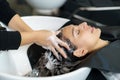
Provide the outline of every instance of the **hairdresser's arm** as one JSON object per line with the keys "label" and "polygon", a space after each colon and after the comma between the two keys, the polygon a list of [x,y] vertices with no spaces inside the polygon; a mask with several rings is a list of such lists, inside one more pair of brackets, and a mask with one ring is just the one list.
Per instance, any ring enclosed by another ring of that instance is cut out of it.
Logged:
{"label": "hairdresser's arm", "polygon": [[42,31],[31,31],[25,32],[11,31],[0,31],[0,50],[6,50],[17,49],[22,45],[31,44],[32,43],[36,43],[42,46],[43,45],[45,45],[45,43],[43,42],[47,41],[47,37],[51,35],[44,36],[46,35],[42,34],[45,32],[41,30]]}
{"label": "hairdresser's arm", "polygon": [[24,23],[24,22],[16,12],[10,7],[8,2],[6,1],[8,0],[0,0],[0,21],[1,21],[8,26],[14,29],[14,30],[21,31],[32,31],[32,30],[29,26]]}
{"label": "hairdresser's arm", "polygon": [[32,30],[21,18],[17,13],[16,15],[14,15],[10,21],[9,20],[8,26],[13,29],[21,32],[22,31],[32,31]]}
{"label": "hairdresser's arm", "polygon": [[59,59],[59,58],[58,54],[56,50],[58,50],[61,54],[61,56],[62,54],[65,59],[67,56],[64,52],[59,46],[58,44],[59,44],[67,48],[68,48],[68,45],[64,42],[60,41],[55,35],[54,32],[53,32],[46,30],[39,30],[39,31],[25,32],[20,32],[21,36],[21,44],[20,45],[30,44],[31,43],[35,43],[44,47],[46,47],[51,50],[52,50],[53,54]]}

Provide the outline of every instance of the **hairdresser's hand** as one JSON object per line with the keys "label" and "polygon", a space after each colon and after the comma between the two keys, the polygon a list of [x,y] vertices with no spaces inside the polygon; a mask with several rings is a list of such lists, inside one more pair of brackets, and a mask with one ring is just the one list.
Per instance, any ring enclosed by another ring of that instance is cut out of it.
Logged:
{"label": "hairdresser's hand", "polygon": [[[64,46],[66,48],[69,49],[68,45],[65,42],[62,41],[58,37],[55,36],[58,34],[58,32],[48,31],[48,30],[40,30],[40,32],[36,40],[37,40],[36,42],[38,45],[41,45],[43,48],[46,48],[52,51],[53,53],[59,59],[59,55],[58,55],[58,52],[60,52],[61,55],[65,58],[67,58],[67,56],[62,48],[60,48],[60,46]],[[59,45],[61,45],[59,46]],[[58,50],[56,51],[56,50]],[[57,52],[57,51],[59,51]]]}

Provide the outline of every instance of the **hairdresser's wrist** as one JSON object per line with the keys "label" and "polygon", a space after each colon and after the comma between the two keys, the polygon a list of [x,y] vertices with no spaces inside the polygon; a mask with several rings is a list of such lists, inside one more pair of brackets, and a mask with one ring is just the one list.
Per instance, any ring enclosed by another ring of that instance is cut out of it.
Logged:
{"label": "hairdresser's wrist", "polygon": [[35,39],[35,43],[42,46],[48,46],[50,41],[48,41],[48,38],[53,35],[53,32],[46,30],[37,30],[39,31],[34,31],[35,33],[35,37],[36,35]]}
{"label": "hairdresser's wrist", "polygon": [[36,31],[31,31],[33,32],[20,32],[21,36],[21,45],[32,44],[30,43],[35,43],[37,35],[36,37]]}

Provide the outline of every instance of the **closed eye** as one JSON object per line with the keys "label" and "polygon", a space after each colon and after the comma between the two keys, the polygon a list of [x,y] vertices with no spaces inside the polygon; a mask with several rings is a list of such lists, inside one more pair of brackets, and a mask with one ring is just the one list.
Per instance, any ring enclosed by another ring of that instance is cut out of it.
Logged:
{"label": "closed eye", "polygon": [[80,30],[78,28],[76,31],[75,29],[74,36],[76,37],[80,34]]}
{"label": "closed eye", "polygon": [[72,29],[72,33],[73,37],[77,37],[80,33],[80,30],[75,28],[74,26]]}
{"label": "closed eye", "polygon": [[76,34],[79,35],[80,34],[80,30],[77,30]]}

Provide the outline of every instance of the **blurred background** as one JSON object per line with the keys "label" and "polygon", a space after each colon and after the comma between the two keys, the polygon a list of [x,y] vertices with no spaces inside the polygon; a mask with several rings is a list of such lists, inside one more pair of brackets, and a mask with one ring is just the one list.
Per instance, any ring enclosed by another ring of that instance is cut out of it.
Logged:
{"label": "blurred background", "polygon": [[24,0],[7,0],[12,8],[19,14],[22,16],[25,16],[32,15],[32,12],[33,8]]}
{"label": "blurred background", "polygon": [[[47,15],[54,16],[58,16],[59,12],[58,13],[58,9],[64,5],[66,1],[67,0],[51,0],[53,1],[49,0],[7,0],[12,8],[19,14],[22,16],[35,15]],[[39,11],[40,10],[42,11]],[[50,11],[51,10],[53,11]]]}
{"label": "blurred background", "polygon": [[[120,0],[48,0],[48,3],[47,0],[6,0],[10,3],[10,5],[16,12],[22,16],[37,15],[43,15],[56,16],[65,18],[69,18],[69,20],[74,13],[78,15],[92,20],[95,21],[102,23],[106,25],[114,26],[119,25],[120,25]],[[117,7],[117,9],[115,10],[96,11],[89,11],[81,10],[77,11],[78,8],[81,7],[92,7],[90,6],[95,7]],[[33,1],[38,1],[37,3]],[[55,7],[57,8],[52,8]],[[44,2],[46,1],[46,3]],[[40,10],[39,8],[40,6]],[[34,4],[36,5],[33,5]]]}

